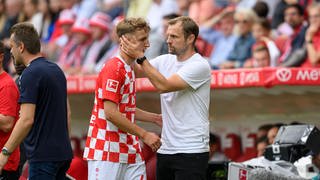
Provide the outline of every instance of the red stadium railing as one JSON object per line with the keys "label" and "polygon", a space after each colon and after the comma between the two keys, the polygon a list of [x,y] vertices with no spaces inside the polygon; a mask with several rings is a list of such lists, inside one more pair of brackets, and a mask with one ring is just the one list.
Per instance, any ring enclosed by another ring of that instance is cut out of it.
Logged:
{"label": "red stadium railing", "polygon": [[[243,69],[221,70],[216,70],[212,71],[211,76],[211,88],[215,89],[232,88],[264,87],[269,88],[274,86],[283,85],[305,85],[309,86],[320,85],[320,68],[258,68],[256,69]],[[67,79],[68,93],[92,93],[95,89],[95,85],[96,75],[92,75],[88,76],[68,76]],[[136,81],[136,85],[137,91],[144,92],[151,91],[155,90],[150,82],[147,78],[138,78]]]}

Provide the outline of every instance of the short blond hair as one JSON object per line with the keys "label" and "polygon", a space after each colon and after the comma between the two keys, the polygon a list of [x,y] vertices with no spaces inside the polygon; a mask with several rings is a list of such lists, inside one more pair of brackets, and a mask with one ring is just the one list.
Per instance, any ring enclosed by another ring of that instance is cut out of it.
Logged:
{"label": "short blond hair", "polygon": [[124,19],[117,24],[116,29],[117,36],[120,38],[121,36],[129,33],[133,33],[138,30],[143,30],[148,33],[149,33],[150,29],[150,27],[146,21],[142,18],[127,18],[125,19]]}

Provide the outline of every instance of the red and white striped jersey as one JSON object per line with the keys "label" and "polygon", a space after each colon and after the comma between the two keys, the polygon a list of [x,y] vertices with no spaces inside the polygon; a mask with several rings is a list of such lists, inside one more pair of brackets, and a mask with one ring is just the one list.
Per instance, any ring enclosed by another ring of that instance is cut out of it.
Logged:
{"label": "red and white striped jersey", "polygon": [[140,145],[138,137],[122,131],[105,117],[104,105],[104,101],[107,100],[111,101],[117,104],[120,112],[133,123],[135,123],[136,94],[135,85],[135,78],[133,70],[131,66],[125,63],[125,61],[118,56],[113,58],[106,63],[100,72],[96,81],[95,99],[89,126],[85,149],[84,150],[84,159],[91,160],[98,160],[132,164],[143,161]]}

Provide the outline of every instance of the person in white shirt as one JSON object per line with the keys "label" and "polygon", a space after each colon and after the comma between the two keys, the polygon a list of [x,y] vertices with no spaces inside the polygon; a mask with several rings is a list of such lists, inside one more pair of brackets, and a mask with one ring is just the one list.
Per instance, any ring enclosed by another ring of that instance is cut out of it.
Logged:
{"label": "person in white shirt", "polygon": [[144,55],[144,52],[137,50],[137,43],[134,38],[121,37],[120,42],[121,49],[128,53],[132,57],[137,58],[137,62],[136,69],[141,73],[136,76],[146,75],[156,89],[161,93],[161,107],[163,122],[162,134],[161,137],[162,145],[157,152],[157,180],[163,180],[174,179],[179,180],[186,179],[190,180],[197,179],[206,179],[206,172],[209,155],[209,122],[208,118],[209,114],[211,72],[209,62],[196,52],[195,47],[195,42],[199,32],[199,28],[195,22],[190,18],[186,16],[183,16],[170,20],[167,32],[168,38],[167,40],[169,53],[158,57],[149,62]]}

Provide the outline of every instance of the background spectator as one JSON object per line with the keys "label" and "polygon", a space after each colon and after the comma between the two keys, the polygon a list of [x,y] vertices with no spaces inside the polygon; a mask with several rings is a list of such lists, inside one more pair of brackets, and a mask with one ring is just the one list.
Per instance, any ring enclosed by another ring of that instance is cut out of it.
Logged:
{"label": "background spectator", "polygon": [[107,51],[104,56],[95,66],[94,71],[97,73],[99,73],[102,68],[104,64],[105,63],[110,59],[119,53],[119,39],[116,33],[116,28],[115,28],[118,23],[124,18],[120,16],[120,17],[115,18],[112,22],[112,27],[110,35],[110,40],[112,41],[110,47]]}
{"label": "background spectator", "polygon": [[[4,26],[1,32],[0,33],[0,38],[1,40],[8,39],[10,36],[10,28],[15,24],[19,22],[21,22],[25,20],[25,18],[23,14],[23,4],[22,0],[6,0],[5,3],[6,20],[5,21]],[[8,43],[4,44],[7,45]]]}
{"label": "background spectator", "polygon": [[82,68],[81,73],[92,73],[94,72],[94,68],[95,66],[100,60],[105,58],[104,56],[111,46],[112,42],[110,38],[109,34],[111,31],[111,17],[101,12],[96,12],[92,17],[89,22],[90,26],[92,39],[93,41],[84,57],[83,67]]}
{"label": "background spectator", "polygon": [[178,7],[176,2],[174,1],[176,0],[153,0],[146,16],[146,19],[150,26],[151,30],[151,35],[155,32],[159,31],[162,26],[162,19],[164,15],[166,15],[179,12],[178,11]]}
{"label": "background spectator", "polygon": [[284,125],[285,124],[279,123],[275,124],[274,124],[272,128],[269,129],[271,130],[269,130],[267,135],[268,141],[269,144],[273,144],[274,142],[274,140],[277,134],[280,127]]}
{"label": "background spectator", "polygon": [[221,64],[220,68],[224,69],[237,68],[242,67],[244,63],[247,59],[251,57],[251,48],[255,41],[253,37],[251,32],[253,23],[256,21],[257,17],[255,13],[252,10],[248,9],[239,9],[241,10],[237,10],[234,16],[235,21],[236,25],[236,30],[239,37],[235,43],[235,44],[232,50],[228,56],[227,61]]}
{"label": "background spectator", "polygon": [[189,11],[188,16],[194,20],[199,26],[203,24],[205,22],[210,18],[218,13],[220,9],[216,6],[215,7],[215,2],[212,0],[190,0]]}
{"label": "background spectator", "polygon": [[[76,19],[76,16],[71,9],[66,9],[61,12],[58,20],[56,26],[61,28],[63,30],[62,31],[61,35],[59,35],[53,40],[49,42],[47,52],[47,56],[51,59],[55,61],[57,61],[57,59],[62,52],[63,47],[71,40],[72,36],[71,28],[74,23]],[[55,30],[57,29],[56,27]]]}
{"label": "background spectator", "polygon": [[233,0],[236,1],[236,6],[237,10],[242,9],[253,9],[253,6],[256,4],[257,0]]}
{"label": "background spectator", "polygon": [[293,30],[293,34],[289,35],[285,41],[285,42],[284,46],[282,50],[282,54],[279,58],[279,63],[283,66],[290,67],[294,66],[298,66],[302,63],[301,59],[303,59],[306,57],[301,58],[299,63],[297,63],[291,59],[289,58],[296,58],[295,56],[295,52],[303,47],[307,26],[304,22],[304,11],[302,7],[298,4],[291,4],[286,7],[284,13],[285,11],[285,21]]}
{"label": "background spectator", "polygon": [[285,17],[284,12],[287,6],[295,4],[298,4],[304,10],[311,1],[309,0],[282,0],[278,2],[278,4],[274,7],[276,7],[274,13],[272,17],[272,27],[273,29],[277,29],[279,25],[285,21]]}
{"label": "background spectator", "polygon": [[60,5],[62,9],[71,9],[72,11],[72,7],[76,4],[77,0],[58,0]]}
{"label": "background spectator", "polygon": [[[39,0],[38,6],[39,12],[32,17],[31,22],[34,26],[39,34],[43,46],[47,43],[48,43],[54,30],[54,27],[55,23],[59,16],[59,12],[57,12],[53,11],[50,7],[50,1],[48,0]],[[43,50],[46,48],[42,48]]]}
{"label": "background spectator", "polygon": [[0,0],[0,32],[2,32],[3,27],[4,29],[4,24],[6,19],[5,4],[5,0]]}
{"label": "background spectator", "polygon": [[154,0],[130,0],[128,10],[126,16],[129,17],[141,17],[145,18],[146,17],[149,10],[153,1]]}
{"label": "background spectator", "polygon": [[320,65],[320,4],[315,4],[310,6],[308,10],[309,18],[309,22],[310,24],[306,32],[305,37],[306,46],[307,54],[307,58],[303,64],[302,63],[302,67],[319,67]]}
{"label": "background spectator", "polygon": [[259,157],[263,156],[264,153],[267,146],[269,145],[267,136],[263,136],[257,139],[257,157]]}
{"label": "background spectator", "polygon": [[104,12],[108,14],[111,18],[112,20],[118,16],[123,14],[124,8],[123,6],[124,0],[98,0],[98,4],[99,3],[101,4],[99,5],[100,9],[99,10]]}
{"label": "background spectator", "polygon": [[187,16],[189,14],[189,10],[190,2],[192,0],[176,0],[178,7],[178,14],[181,15]]}
{"label": "background spectator", "polygon": [[209,60],[212,69],[218,69],[220,65],[221,64],[227,60],[228,56],[234,47],[235,43],[237,39],[237,36],[233,34],[234,20],[233,21],[234,12],[233,8],[227,8],[222,11],[222,12],[210,19],[201,26],[200,27],[200,36],[209,43],[211,43],[214,47],[210,55]]}
{"label": "background spectator", "polygon": [[4,60],[3,65],[6,72],[12,73],[12,68],[8,67],[12,64],[10,56],[9,47],[10,28],[15,24],[19,22],[23,22],[25,20],[25,16],[23,14],[23,4],[22,0],[6,0],[4,1],[5,5],[5,14],[3,27],[1,28],[0,35],[0,40],[2,40],[5,46]]}
{"label": "background spectator", "polygon": [[38,0],[24,0],[24,4],[23,8],[25,17],[26,15],[26,20],[29,21],[31,20],[34,15],[38,12]]}
{"label": "background spectator", "polygon": [[147,57],[149,58],[153,58],[159,55],[159,51],[157,47],[161,41],[159,38],[161,39],[162,38],[163,26],[163,18],[165,15],[176,14],[178,11],[178,7],[176,2],[172,0],[153,0],[147,14],[146,18],[147,20],[150,25],[151,29],[149,37],[150,44],[150,48],[148,48]]}
{"label": "background spectator", "polygon": [[85,57],[89,47],[91,44],[91,31],[89,27],[89,20],[87,19],[78,19],[74,24],[72,28],[73,35],[71,40],[69,42],[63,49],[63,51],[58,61],[59,66],[63,69],[66,74],[75,75],[73,74],[78,74],[81,70],[83,63],[84,57]]}
{"label": "background spectator", "polygon": [[258,139],[264,136],[267,136],[268,132],[272,127],[274,125],[270,124],[264,124],[258,127],[257,135],[257,139]]}
{"label": "background spectator", "polygon": [[228,161],[228,159],[221,151],[221,142],[218,136],[212,133],[210,133],[209,150],[209,162],[221,162]]}
{"label": "background spectator", "polygon": [[269,8],[267,3],[263,1],[258,1],[254,4],[253,9],[255,13],[256,13],[259,18],[267,18],[267,16],[269,12]]}
{"label": "background spectator", "polygon": [[266,18],[262,18],[260,19],[259,19],[254,23],[252,28],[253,36],[255,39],[256,43],[258,43],[263,42],[266,46],[269,53],[269,58],[270,62],[267,64],[272,67],[276,67],[278,62],[278,59],[280,55],[280,52],[278,48],[273,40],[271,36],[271,26],[269,20],[265,19]]}
{"label": "background spectator", "polygon": [[252,59],[246,61],[244,65],[245,68],[258,68],[269,67],[270,65],[270,54],[266,44],[263,42],[259,42],[254,45],[252,49],[253,53],[253,55]]}
{"label": "background spectator", "polygon": [[98,7],[97,6],[98,2],[97,1],[99,0],[74,0],[75,2],[72,7],[72,9],[77,16],[77,19],[89,19],[94,13],[94,12],[98,11]]}
{"label": "background spectator", "polygon": [[145,55],[150,59],[154,58],[157,56],[168,53],[168,46],[166,40],[167,42],[167,35],[168,21],[177,17],[179,17],[179,15],[174,13],[172,14],[170,14],[163,16],[162,22],[162,26],[161,31],[158,31],[154,33],[149,35],[150,46],[146,51]]}

